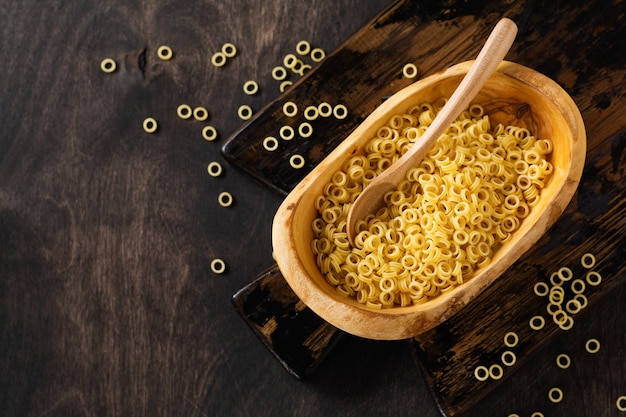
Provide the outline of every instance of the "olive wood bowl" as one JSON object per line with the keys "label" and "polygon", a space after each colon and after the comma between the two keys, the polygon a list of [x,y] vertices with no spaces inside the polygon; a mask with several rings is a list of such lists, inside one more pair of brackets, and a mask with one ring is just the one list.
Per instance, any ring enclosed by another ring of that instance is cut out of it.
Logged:
{"label": "olive wood bowl", "polygon": [[556,82],[533,70],[515,63],[503,61],[472,102],[482,105],[492,124],[501,123],[527,127],[536,137],[552,139],[553,150],[549,160],[555,169],[541,192],[541,201],[521,223],[510,239],[494,252],[491,263],[479,270],[466,282],[423,304],[374,310],[337,293],[320,272],[310,247],[313,236],[311,224],[316,215],[314,201],[333,174],[352,154],[363,153],[364,146],[389,119],[392,115],[405,111],[412,105],[424,102],[434,102],[442,96],[449,97],[468,71],[473,61],[467,61],[415,82],[387,99],[335,149],[300,182],[286,198],[275,215],[272,231],[272,241],[275,258],[282,274],[297,296],[317,314],[331,324],[351,334],[369,339],[394,340],[413,337],[440,324],[470,302],[494,281],[541,237],[559,217],[571,199],[579,183],[585,161],[586,135],[582,117],[576,105],[570,97]]}

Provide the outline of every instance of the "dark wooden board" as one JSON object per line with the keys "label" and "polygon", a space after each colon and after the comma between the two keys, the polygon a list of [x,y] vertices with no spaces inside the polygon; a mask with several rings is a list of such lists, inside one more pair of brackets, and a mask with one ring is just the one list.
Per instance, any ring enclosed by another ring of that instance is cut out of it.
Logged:
{"label": "dark wooden board", "polygon": [[233,296],[234,307],[250,327],[288,372],[298,379],[303,379],[312,373],[343,335],[342,332],[319,317],[296,296],[283,278],[278,268],[275,266],[262,273],[252,282],[244,287]]}
{"label": "dark wooden board", "polygon": [[[520,27],[519,35],[507,59],[535,68],[563,85],[580,107],[587,128],[588,144],[587,164],[578,192],[562,217],[548,233],[486,292],[446,323],[410,341],[418,366],[428,382],[442,413],[451,416],[466,412],[513,373],[540,349],[562,332],[545,312],[545,301],[533,293],[533,283],[547,278],[562,266],[570,266],[578,276],[584,272],[579,259],[585,252],[593,253],[599,262],[595,268],[604,278],[601,286],[586,289],[590,305],[575,318],[575,323],[600,300],[623,286],[626,278],[624,228],[626,188],[624,183],[626,134],[620,119],[626,103],[620,87],[626,78],[624,56],[612,58],[626,48],[626,31],[620,22],[625,8],[618,2],[572,2],[565,19],[561,14],[562,5],[531,1],[508,3],[498,2],[466,4],[432,2],[427,5],[419,1],[401,0],[391,5],[344,43],[291,89],[269,105],[250,122],[232,136],[222,150],[226,158],[278,193],[285,194],[386,97],[409,83],[400,73],[406,62],[416,63],[421,77],[457,62],[473,58],[493,25],[502,14],[511,17]],[[288,118],[281,111],[285,101],[295,102],[301,107],[322,102],[343,103],[349,108],[350,117],[343,120],[326,119],[314,125],[314,137],[280,142],[280,149],[271,153],[264,150],[260,142],[267,136],[276,136],[281,125],[297,126],[304,118]],[[516,331],[521,342],[514,350],[517,360],[514,366],[507,368],[505,378],[480,382],[472,375],[477,364],[494,363],[504,350],[501,338],[509,331]],[[287,160],[294,152],[307,156],[305,169],[293,170]],[[540,332],[529,329],[529,318],[542,313],[548,324]],[[592,33],[577,27],[583,23],[597,29]]]}

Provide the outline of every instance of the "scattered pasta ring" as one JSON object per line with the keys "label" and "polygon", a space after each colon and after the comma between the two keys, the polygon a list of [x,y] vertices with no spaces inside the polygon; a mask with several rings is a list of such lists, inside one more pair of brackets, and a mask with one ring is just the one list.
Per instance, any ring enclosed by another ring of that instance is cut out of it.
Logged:
{"label": "scattered pasta ring", "polygon": [[266,137],[263,141],[263,144],[264,148],[268,151],[275,151],[278,147],[279,144],[277,139],[275,137],[269,136],[270,137]]}
{"label": "scattered pasta ring", "polygon": [[517,333],[513,332],[509,332],[505,334],[504,339],[504,344],[508,347],[512,347],[510,348],[517,346],[519,339]]}
{"label": "scattered pasta ring", "polygon": [[568,267],[562,267],[558,270],[558,274],[560,278],[564,281],[566,281],[570,280],[573,276],[573,274],[572,270]]}
{"label": "scattered pasta ring", "polygon": [[117,66],[115,61],[110,58],[106,58],[102,60],[100,67],[103,72],[107,73],[111,73],[115,71]]}
{"label": "scattered pasta ring", "polygon": [[296,45],[296,52],[299,54],[304,56],[310,53],[311,49],[311,46],[309,42],[304,40],[300,40]]}
{"label": "scattered pasta ring", "polygon": [[602,276],[597,272],[593,271],[589,271],[586,275],[586,280],[588,284],[592,286],[596,286],[600,284],[602,280]]}
{"label": "scattered pasta ring", "polygon": [[286,141],[293,139],[295,135],[294,129],[290,126],[285,125],[280,128],[279,132],[280,136],[283,140],[288,140]]}
{"label": "scattered pasta ring", "polygon": [[255,81],[251,80],[244,83],[243,88],[244,93],[248,95],[253,95],[257,93],[259,89],[259,84]]}
{"label": "scattered pasta ring", "polygon": [[516,360],[516,356],[513,351],[509,351],[507,350],[502,353],[501,358],[502,363],[507,366],[512,366],[515,364]]}
{"label": "scattered pasta ring", "polygon": [[542,282],[536,282],[534,286],[534,291],[536,295],[540,296],[544,296],[548,295],[549,291],[549,287],[546,283]]}
{"label": "scattered pasta ring", "polygon": [[550,283],[551,283],[553,287],[560,287],[563,283],[564,280],[561,277],[558,272],[553,272],[550,277]]}
{"label": "scattered pasta ring", "polygon": [[283,62],[284,66],[290,69],[293,69],[295,66],[298,60],[296,56],[293,54],[288,54],[284,56]]}
{"label": "scattered pasta ring", "polygon": [[303,168],[305,165],[305,160],[302,156],[298,154],[295,154],[290,157],[290,164],[293,168],[298,169]]}
{"label": "scattered pasta ring", "polygon": [[208,118],[209,114],[206,108],[200,106],[193,109],[193,115],[196,120],[200,121],[204,121]]}
{"label": "scattered pasta ring", "polygon": [[277,66],[273,68],[271,73],[274,80],[280,81],[284,80],[287,76],[287,72],[284,67],[281,66]]}
{"label": "scattered pasta ring", "polygon": [[311,59],[315,62],[321,62],[325,57],[326,56],[324,51],[320,48],[313,48],[310,53]]}
{"label": "scattered pasta ring", "polygon": [[221,259],[217,258],[212,260],[210,265],[212,272],[216,273],[217,274],[221,274],[225,272],[226,270],[226,265],[224,261]]}
{"label": "scattered pasta ring", "polygon": [[222,45],[221,49],[221,53],[227,58],[231,58],[235,56],[237,52],[237,48],[236,47],[233,43],[227,42]]}
{"label": "scattered pasta ring", "polygon": [[581,259],[581,263],[584,268],[589,269],[593,268],[595,265],[596,261],[595,256],[591,253],[586,253],[582,255]]}
{"label": "scattered pasta ring", "polygon": [[574,294],[582,294],[585,290],[585,283],[582,279],[577,279],[571,282],[571,289]]}
{"label": "scattered pasta ring", "polygon": [[286,116],[290,117],[294,117],[297,113],[298,112],[298,108],[296,104],[290,101],[284,103],[283,108],[283,112]]}
{"label": "scattered pasta ring", "polygon": [[588,339],[585,344],[585,350],[589,353],[593,354],[597,353],[600,349],[600,342],[596,339],[591,338],[593,339]]}
{"label": "scattered pasta ring", "polygon": [[163,45],[165,46],[160,46],[157,50],[157,54],[160,59],[166,61],[170,60],[173,56],[173,52],[171,48],[168,46]]}
{"label": "scattered pasta ring", "polygon": [[338,119],[344,119],[346,118],[348,114],[348,110],[346,106],[342,104],[337,104],[333,109],[333,115]]}
{"label": "scattered pasta ring", "polygon": [[529,322],[531,329],[536,330],[541,330],[545,325],[545,319],[541,316],[536,315],[531,318]]}
{"label": "scattered pasta ring", "polygon": [[214,162],[209,163],[208,167],[207,168],[208,173],[213,177],[217,177],[221,175],[223,171],[222,165],[219,163],[214,161]]}
{"label": "scattered pasta ring", "polygon": [[299,135],[304,138],[307,138],[311,136],[313,132],[313,129],[310,123],[306,122],[304,122],[299,125],[298,130]]}
{"label": "scattered pasta ring", "polygon": [[202,131],[202,135],[204,139],[208,141],[212,141],[216,139],[217,137],[217,130],[212,126],[205,126]]}
{"label": "scattered pasta ring", "polygon": [[328,117],[333,113],[333,109],[331,105],[327,102],[323,102],[318,105],[318,112],[320,116],[324,117]]}
{"label": "scattered pasta ring", "polygon": [[489,377],[489,372],[488,368],[482,365],[480,365],[475,368],[474,373],[475,378],[480,381],[486,381]]}
{"label": "scattered pasta ring", "polygon": [[566,330],[570,330],[573,326],[574,322],[573,318],[570,316],[566,316],[564,321],[562,323],[558,324],[560,329],[566,331]]}
{"label": "scattered pasta ring", "polygon": [[314,120],[318,117],[319,113],[318,108],[315,106],[307,106],[304,111],[304,118],[311,121]]}
{"label": "scattered pasta ring", "polygon": [[587,297],[582,294],[576,294],[573,299],[578,301],[580,305],[581,310],[587,307],[588,303],[588,301]]}
{"label": "scattered pasta ring", "polygon": [[406,64],[405,64],[402,71],[405,78],[411,78],[411,79],[416,77],[418,73],[417,67],[413,64],[412,63],[408,63]]}
{"label": "scattered pasta ring", "polygon": [[191,106],[190,106],[186,104],[182,104],[178,106],[177,111],[177,115],[182,119],[189,119],[192,115],[193,114]]}
{"label": "scattered pasta ring", "polygon": [[544,417],[544,414],[540,412],[536,411],[538,412],[533,412],[531,415],[531,417]]}
{"label": "scattered pasta ring", "polygon": [[243,120],[249,120],[252,116],[252,112],[253,114],[251,107],[247,105],[241,105],[238,109],[238,116]]}
{"label": "scattered pasta ring", "polygon": [[566,302],[566,310],[571,314],[576,314],[582,310],[582,304],[579,300],[575,299],[571,299]]}
{"label": "scattered pasta ring", "polygon": [[489,375],[492,379],[497,380],[501,379],[503,375],[504,374],[503,369],[499,364],[494,364],[489,367]]}
{"label": "scattered pasta ring", "polygon": [[291,86],[293,83],[292,81],[286,80],[280,84],[280,91],[283,92],[285,91],[287,87]]}
{"label": "scattered pasta ring", "polygon": [[556,358],[556,363],[559,368],[563,369],[567,369],[571,365],[571,361],[570,357],[566,354],[559,354]]}
{"label": "scattered pasta ring", "polygon": [[552,315],[554,323],[560,326],[564,325],[568,322],[568,318],[570,317],[564,310],[560,309],[553,313]]}
{"label": "scattered pasta ring", "polygon": [[619,411],[626,411],[626,395],[624,395],[619,397],[618,397],[616,401],[616,406]]}
{"label": "scattered pasta ring", "polygon": [[506,417],[521,417],[517,414],[510,414]]}
{"label": "scattered pasta ring", "polygon": [[563,399],[563,392],[560,388],[556,387],[549,389],[548,397],[549,399],[552,403],[558,403],[562,401]]}
{"label": "scattered pasta ring", "polygon": [[214,53],[211,59],[212,64],[217,67],[221,67],[225,65],[227,58],[225,54],[221,52],[218,52]]}
{"label": "scattered pasta ring", "polygon": [[143,122],[143,129],[148,133],[153,133],[157,130],[158,126],[156,121],[154,118],[148,117]]}
{"label": "scattered pasta ring", "polygon": [[233,203],[233,197],[231,193],[227,192],[223,192],[218,195],[218,203],[223,207],[228,207],[232,205]]}

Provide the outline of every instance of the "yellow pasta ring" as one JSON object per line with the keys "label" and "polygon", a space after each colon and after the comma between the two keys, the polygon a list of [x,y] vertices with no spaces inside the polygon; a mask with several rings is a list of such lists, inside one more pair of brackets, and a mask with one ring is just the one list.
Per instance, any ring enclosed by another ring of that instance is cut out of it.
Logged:
{"label": "yellow pasta ring", "polygon": [[233,204],[234,200],[232,194],[228,192],[221,192],[218,196],[218,203],[223,207],[229,207]]}
{"label": "yellow pasta ring", "polygon": [[154,118],[148,117],[143,122],[143,129],[148,133],[155,133],[158,127],[156,120]]}
{"label": "yellow pasta ring", "polygon": [[333,115],[338,119],[344,119],[348,116],[348,111],[346,106],[342,104],[337,104],[333,109]]}
{"label": "yellow pasta ring", "polygon": [[243,120],[248,120],[251,118],[253,113],[251,107],[247,105],[241,105],[238,109],[238,116]]}
{"label": "yellow pasta ring", "polygon": [[626,411],[626,395],[621,395],[623,396],[619,396],[616,401],[616,406],[618,410],[623,412]]}
{"label": "yellow pasta ring", "polygon": [[317,119],[319,112],[317,107],[310,105],[312,106],[307,106],[304,111],[304,118],[310,121]]}
{"label": "yellow pasta ring", "polygon": [[103,72],[107,73],[111,73],[115,71],[117,66],[116,67],[116,63],[113,59],[109,58],[106,58],[102,60],[100,67]]}
{"label": "yellow pasta ring", "polygon": [[173,52],[171,48],[168,46],[162,45],[164,46],[160,46],[157,50],[157,56],[162,60],[166,61],[170,60],[173,56]]}
{"label": "yellow pasta ring", "polygon": [[504,339],[504,344],[508,347],[512,347],[510,348],[517,346],[519,339],[517,333],[513,332],[509,332],[505,334]]}
{"label": "yellow pasta ring", "polygon": [[280,137],[284,140],[290,140],[294,138],[295,134],[294,130],[291,126],[285,125],[286,126],[282,126],[279,130]]}
{"label": "yellow pasta ring", "polygon": [[482,382],[482,381],[486,381],[489,377],[489,372],[488,368],[482,365],[478,365],[474,370],[474,375],[476,379]]}
{"label": "yellow pasta ring", "polygon": [[559,354],[556,358],[556,362],[558,367],[562,369],[568,369],[571,364],[571,360],[568,354]]}
{"label": "yellow pasta ring", "polygon": [[274,80],[280,81],[284,80],[287,76],[288,74],[284,67],[280,66],[277,66],[272,69],[271,73]]}
{"label": "yellow pasta ring", "polygon": [[329,117],[333,112],[333,108],[330,104],[326,102],[323,102],[318,105],[318,112],[320,116],[325,117]]}
{"label": "yellow pasta ring", "polygon": [[296,56],[292,54],[288,54],[284,56],[283,63],[286,68],[293,69],[296,64],[296,63],[298,60]]}
{"label": "yellow pasta ring", "polygon": [[516,360],[516,355],[511,351],[507,350],[502,353],[501,358],[502,363],[507,366],[512,366],[515,364]]}
{"label": "yellow pasta ring", "polygon": [[213,141],[217,138],[218,134],[216,129],[212,126],[205,126],[202,131],[202,135],[205,140],[209,141]]}
{"label": "yellow pasta ring", "polygon": [[595,265],[596,261],[595,256],[591,253],[586,253],[582,255],[581,259],[581,263],[584,268],[589,269],[593,268]]}
{"label": "yellow pasta ring", "polygon": [[182,104],[178,106],[177,111],[177,115],[182,119],[188,119],[193,116],[193,112],[191,106],[190,106],[186,104]]}
{"label": "yellow pasta ring", "polygon": [[250,80],[251,81],[246,81],[243,86],[243,90],[245,94],[249,95],[253,95],[257,93],[259,89],[259,85],[256,81]]}
{"label": "yellow pasta ring", "polygon": [[306,122],[304,122],[299,125],[298,130],[299,135],[303,138],[307,138],[311,136],[313,132],[313,129],[310,123]]}
{"label": "yellow pasta ring", "polygon": [[504,371],[503,373],[503,368],[498,364],[492,364],[489,368],[489,375],[492,379],[497,380],[501,379],[503,377]]}
{"label": "yellow pasta ring", "polygon": [[409,78],[411,79],[416,77],[418,73],[418,71],[416,65],[411,63],[406,63],[408,64],[405,64],[402,71],[405,78]]}
{"label": "yellow pasta ring", "polygon": [[563,392],[560,388],[556,387],[549,389],[548,397],[550,401],[554,403],[558,403],[562,401],[563,399]]}
{"label": "yellow pasta ring", "polygon": [[209,174],[213,177],[217,177],[221,175],[223,171],[222,167],[220,163],[214,161],[214,162],[209,163],[208,167],[207,165],[207,170]]}
{"label": "yellow pasta ring", "polygon": [[283,112],[286,116],[291,117],[293,117],[297,115],[298,111],[298,106],[294,103],[290,101],[288,101],[283,104]]}
{"label": "yellow pasta ring", "polygon": [[221,52],[217,52],[212,55],[211,61],[213,65],[217,67],[221,67],[225,65],[227,60],[227,58],[225,54]]}
{"label": "yellow pasta ring", "polygon": [[208,118],[209,114],[206,108],[202,107],[203,106],[199,106],[193,109],[193,115],[196,120],[200,121],[204,121]]}
{"label": "yellow pasta ring", "polygon": [[217,258],[212,260],[210,265],[212,272],[213,272],[217,274],[222,274],[227,270],[225,262],[221,259]]}
{"label": "yellow pasta ring", "polygon": [[313,48],[310,53],[311,59],[315,62],[321,62],[325,57],[325,52],[320,48]]}
{"label": "yellow pasta ring", "polygon": [[305,160],[302,156],[298,154],[295,154],[290,157],[290,164],[293,168],[298,169],[302,169],[305,165]]}
{"label": "yellow pasta ring", "polygon": [[529,322],[531,329],[536,330],[541,330],[545,325],[545,320],[542,316],[536,315],[531,318]]}
{"label": "yellow pasta ring", "polygon": [[222,44],[221,51],[221,53],[227,58],[231,58],[235,56],[237,52],[237,48],[236,47],[233,43],[229,42]]}
{"label": "yellow pasta ring", "polygon": [[591,338],[593,339],[588,339],[585,344],[585,350],[589,353],[595,354],[595,353],[599,352],[600,348],[600,342],[596,339]]}
{"label": "yellow pasta ring", "polygon": [[305,40],[300,40],[296,45],[296,52],[299,54],[304,56],[309,54],[311,50],[311,46],[309,42]]}
{"label": "yellow pasta ring", "polygon": [[274,151],[278,148],[279,144],[278,141],[275,137],[269,136],[263,140],[263,145],[266,150],[272,152],[270,151]]}

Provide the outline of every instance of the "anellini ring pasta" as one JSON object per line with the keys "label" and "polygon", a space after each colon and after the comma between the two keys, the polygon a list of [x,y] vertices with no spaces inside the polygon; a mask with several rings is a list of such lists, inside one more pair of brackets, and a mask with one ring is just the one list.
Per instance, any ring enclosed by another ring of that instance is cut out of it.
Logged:
{"label": "anellini ring pasta", "polygon": [[105,58],[101,63],[100,67],[103,72],[107,73],[111,73],[115,71],[116,69],[116,63],[113,59],[109,58]]}
{"label": "anellini ring pasta", "polygon": [[217,258],[212,260],[210,265],[212,272],[216,273],[217,274],[221,274],[225,272],[226,270],[226,265],[224,261],[221,259]]}
{"label": "anellini ring pasta", "polygon": [[[311,245],[317,265],[328,283],[340,294],[371,308],[401,307],[424,303],[472,278],[479,269],[489,265],[495,251],[513,235],[541,197],[541,184],[531,183],[538,190],[527,199],[517,180],[520,175],[527,175],[532,166],[536,182],[545,182],[550,176],[552,168],[548,155],[542,154],[523,160],[525,153],[534,153],[537,140],[527,129],[515,126],[493,125],[481,106],[473,104],[448,128],[418,166],[411,168],[396,189],[384,194],[385,205],[375,215],[357,222],[354,246],[345,243],[347,214],[352,203],[369,182],[397,160],[420,138],[446,102],[445,98],[433,103],[417,103],[401,113],[390,116],[387,123],[375,130],[361,153],[350,156],[322,189],[315,206],[318,214],[312,224],[313,234]],[[342,105],[332,106],[325,102],[317,106],[318,116],[346,117],[347,109]],[[550,300],[556,305],[564,303],[563,288],[546,292],[547,285],[538,285],[536,292],[550,294]],[[554,278],[559,284],[572,278],[570,270],[561,268]],[[538,330],[546,324],[542,316],[530,320],[531,327]],[[571,320],[560,313],[557,322],[567,327]]]}
{"label": "anellini ring pasta", "polygon": [[169,60],[173,57],[173,53],[172,49],[168,46],[163,45],[165,46],[160,46],[157,50],[157,54],[160,59],[165,61]]}
{"label": "anellini ring pasta", "polygon": [[158,127],[156,120],[153,118],[149,117],[144,120],[143,125],[143,129],[148,133],[155,133]]}

